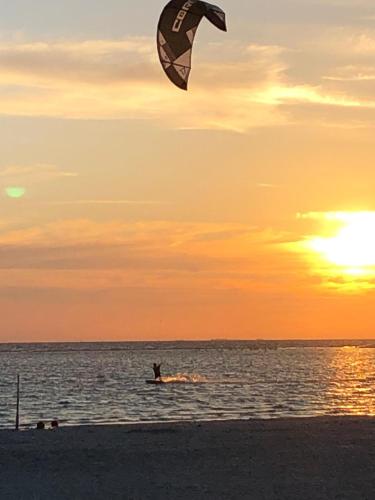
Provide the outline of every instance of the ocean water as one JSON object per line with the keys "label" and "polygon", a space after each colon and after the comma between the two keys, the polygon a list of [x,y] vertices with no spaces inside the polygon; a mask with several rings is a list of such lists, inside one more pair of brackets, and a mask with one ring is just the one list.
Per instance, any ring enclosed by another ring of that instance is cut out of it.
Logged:
{"label": "ocean water", "polygon": [[[38,420],[50,421],[55,418],[65,425],[100,424],[194,420],[270,418],[327,415],[375,415],[375,342],[366,341],[274,342],[252,341],[214,341],[202,342],[81,343],[77,344],[0,344],[0,428],[14,428],[16,401],[16,374],[21,376],[20,421],[22,428],[34,427]],[[162,374],[166,383],[158,386],[145,384],[145,379],[153,379],[152,362],[162,362]]]}

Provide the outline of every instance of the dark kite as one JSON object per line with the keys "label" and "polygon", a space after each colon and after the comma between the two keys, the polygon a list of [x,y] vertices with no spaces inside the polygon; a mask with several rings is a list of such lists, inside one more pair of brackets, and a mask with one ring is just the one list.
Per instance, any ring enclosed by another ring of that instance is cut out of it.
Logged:
{"label": "dark kite", "polygon": [[158,52],[161,64],[167,76],[175,85],[186,91],[191,67],[191,60],[193,41],[198,27],[203,17],[205,17],[220,30],[226,31],[225,13],[219,7],[200,0],[171,0],[165,7],[162,13],[158,24],[157,39]]}

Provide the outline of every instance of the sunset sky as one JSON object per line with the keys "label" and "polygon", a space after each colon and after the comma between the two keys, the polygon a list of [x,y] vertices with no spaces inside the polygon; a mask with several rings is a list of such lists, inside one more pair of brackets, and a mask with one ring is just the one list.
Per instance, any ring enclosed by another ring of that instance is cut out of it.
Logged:
{"label": "sunset sky", "polygon": [[228,33],[221,32],[203,19],[196,39],[188,93],[175,88],[162,73],[155,46],[156,25],[165,1],[130,0],[15,0],[1,4],[0,86],[0,341],[48,341],[243,338],[373,338],[374,334],[375,261],[375,0],[216,0],[227,14]]}

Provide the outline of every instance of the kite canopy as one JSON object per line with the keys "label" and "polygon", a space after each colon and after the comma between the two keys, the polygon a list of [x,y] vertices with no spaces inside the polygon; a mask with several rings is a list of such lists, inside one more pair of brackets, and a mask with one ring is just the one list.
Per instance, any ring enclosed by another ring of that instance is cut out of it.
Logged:
{"label": "kite canopy", "polygon": [[160,61],[164,70],[168,77],[175,85],[186,91],[191,67],[191,61],[192,47],[196,31],[202,18],[205,17],[220,30],[226,31],[225,13],[218,7],[199,0],[171,0],[165,7],[161,15],[158,26],[157,39],[158,52]]}

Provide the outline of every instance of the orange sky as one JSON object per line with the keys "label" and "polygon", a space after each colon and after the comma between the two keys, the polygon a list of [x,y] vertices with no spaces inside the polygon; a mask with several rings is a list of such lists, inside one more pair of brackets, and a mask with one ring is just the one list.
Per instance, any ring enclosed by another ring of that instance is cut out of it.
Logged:
{"label": "orange sky", "polygon": [[[57,14],[44,0],[35,0],[35,11],[27,15],[7,6],[0,53],[0,341],[116,340],[238,338],[371,338],[375,281],[374,152],[375,9],[372,1],[336,0],[274,0],[266,9],[262,2],[221,2],[229,17],[227,35],[202,22],[195,49],[189,93],[173,88],[160,69],[155,49],[154,30],[163,2],[118,3],[109,1],[107,7],[94,0],[88,13],[86,0],[77,5],[67,1]],[[360,214],[352,226],[347,213]]]}

